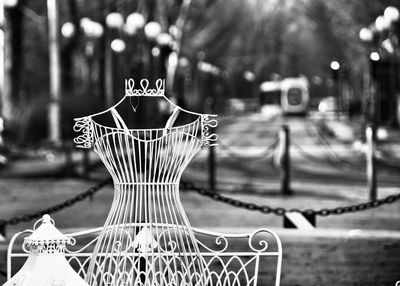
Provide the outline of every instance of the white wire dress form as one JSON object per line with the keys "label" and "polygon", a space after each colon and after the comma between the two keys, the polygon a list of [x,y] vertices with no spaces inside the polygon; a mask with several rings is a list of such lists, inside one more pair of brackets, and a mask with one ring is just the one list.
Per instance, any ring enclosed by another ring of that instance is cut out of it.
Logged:
{"label": "white wire dress form", "polygon": [[[155,88],[150,88],[147,80],[140,80],[140,87],[135,88],[135,81],[129,78],[125,83],[125,97],[114,106],[100,113],[76,119],[74,130],[83,133],[73,140],[79,148],[94,148],[113,178],[114,184],[114,197],[110,212],[98,240],[90,263],[86,280],[91,286],[120,285],[156,286],[161,285],[197,285],[202,286],[206,284],[207,272],[204,262],[200,256],[193,233],[179,197],[179,183],[181,175],[195,154],[204,146],[214,145],[218,137],[214,134],[210,134],[210,129],[216,127],[217,122],[213,115],[196,113],[182,109],[164,96],[164,80],[157,80]],[[126,98],[135,96],[144,97],[163,97],[174,109],[164,128],[146,129],[129,129],[115,108]],[[110,112],[115,122],[115,128],[98,124],[93,117]],[[198,119],[181,126],[173,126],[180,112],[193,115]]]}

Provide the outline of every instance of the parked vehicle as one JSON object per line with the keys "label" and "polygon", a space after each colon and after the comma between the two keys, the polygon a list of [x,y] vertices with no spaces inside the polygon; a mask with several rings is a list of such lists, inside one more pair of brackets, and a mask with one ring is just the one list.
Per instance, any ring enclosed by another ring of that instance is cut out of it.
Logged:
{"label": "parked vehicle", "polygon": [[273,107],[279,106],[284,114],[301,114],[305,115],[308,109],[308,105],[310,100],[308,83],[307,79],[303,77],[297,78],[287,78],[280,81],[268,81],[264,82],[260,85],[259,92],[259,98],[262,111],[265,106]]}

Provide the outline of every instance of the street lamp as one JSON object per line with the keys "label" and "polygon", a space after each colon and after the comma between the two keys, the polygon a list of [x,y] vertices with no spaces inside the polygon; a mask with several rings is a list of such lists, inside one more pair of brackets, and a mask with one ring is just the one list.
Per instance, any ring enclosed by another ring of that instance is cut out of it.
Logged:
{"label": "street lamp", "polygon": [[126,45],[124,41],[122,39],[118,38],[113,40],[112,39],[111,46],[110,44],[112,50],[117,53],[120,53],[124,51],[126,47]]}
{"label": "street lamp", "polygon": [[373,34],[371,30],[368,28],[364,27],[360,30],[359,35],[360,40],[366,43],[372,42],[373,38]]}
{"label": "street lamp", "polygon": [[330,67],[332,72],[332,76],[334,84],[334,95],[336,98],[336,113],[337,119],[340,119],[341,107],[342,109],[341,102],[341,97],[339,83],[339,75],[340,63],[337,61],[333,61],[330,63]]}
{"label": "street lamp", "polygon": [[113,29],[120,29],[122,28],[124,24],[124,20],[123,16],[119,13],[115,12],[111,12],[113,13],[108,14],[105,19],[107,27]]}
{"label": "street lamp", "polygon": [[68,39],[73,37],[75,34],[75,28],[74,24],[70,22],[67,22],[63,24],[61,28],[61,33],[63,37]]}
{"label": "street lamp", "polygon": [[156,37],[156,41],[158,45],[163,46],[168,46],[172,41],[172,36],[170,34],[166,33],[161,33]]}
{"label": "street lamp", "polygon": [[5,8],[13,8],[17,6],[18,4],[18,0],[2,0],[4,1],[3,4]]}
{"label": "street lamp", "polygon": [[124,32],[129,35],[132,36],[136,34],[138,30],[143,28],[145,24],[145,20],[142,14],[135,12],[127,16],[126,22],[124,26]]}
{"label": "street lamp", "polygon": [[[99,23],[92,20],[89,18],[85,17],[80,19],[79,24],[84,36],[86,40],[85,47],[85,54],[87,65],[87,72],[88,70],[87,79],[88,82],[87,87],[87,92],[89,95],[92,91],[91,87],[92,77],[92,62],[94,53],[95,45],[96,40],[103,36],[104,32],[103,26]],[[71,39],[76,33],[76,28],[74,24],[70,22],[65,22],[61,28],[61,33],[63,37],[67,39]]]}
{"label": "street lamp", "polygon": [[374,51],[375,52],[371,52],[370,55],[370,60],[374,61],[375,62],[376,62],[380,60],[380,56],[378,52]]}
{"label": "street lamp", "polygon": [[156,63],[154,57],[153,59],[154,54],[159,55],[160,53],[156,51],[153,51],[154,46],[160,34],[162,34],[162,29],[161,25],[157,22],[153,21],[147,23],[144,27],[144,34],[145,36],[148,40],[148,56],[150,68],[149,71],[149,77],[152,78],[153,72],[157,73],[158,75],[158,70],[154,71],[154,66],[155,68],[157,61],[158,63],[158,56]]}
{"label": "street lamp", "polygon": [[378,16],[375,21],[375,26],[378,32],[381,32],[385,30],[389,29],[389,28],[391,24],[389,20],[383,16]]}
{"label": "street lamp", "polygon": [[384,10],[384,18],[391,22],[391,23],[396,22],[399,20],[400,16],[400,12],[399,11],[396,7],[390,6]]}
{"label": "street lamp", "polygon": [[331,69],[334,71],[338,71],[340,69],[340,65],[338,61],[332,61],[330,65]]}
{"label": "street lamp", "polygon": [[380,107],[381,105],[379,97],[379,82],[377,78],[378,74],[377,67],[378,63],[380,60],[380,54],[376,51],[372,51],[369,56],[370,62],[370,69],[371,69],[370,73],[372,78],[371,83],[371,88],[372,92],[371,97],[371,110],[372,120],[373,124],[377,127],[380,117]]}
{"label": "street lamp", "polygon": [[397,125],[398,123],[396,119],[398,116],[398,111],[397,107],[399,100],[399,84],[400,78],[398,74],[399,68],[398,56],[399,40],[399,28],[398,23],[400,16],[399,10],[396,7],[390,6],[385,9],[384,13],[384,17],[389,24],[390,25],[389,29],[388,38],[382,42],[382,45],[386,50],[388,52],[390,68],[390,96],[389,101],[390,115],[389,120],[392,125]]}
{"label": "street lamp", "polygon": [[[366,48],[366,61],[364,65],[363,72],[363,94],[364,94],[362,102],[362,112],[365,120],[365,124],[370,121],[371,117],[373,113],[373,108],[372,104],[374,101],[373,97],[374,95],[373,88],[372,84],[373,84],[372,74],[373,68],[373,64],[371,58],[370,60],[371,54],[371,45],[374,41],[374,34],[371,28],[363,27],[359,33],[359,37],[361,41],[365,44]],[[374,53],[373,57],[376,58],[376,56]]]}
{"label": "street lamp", "polygon": [[156,40],[157,36],[161,34],[162,33],[162,29],[160,24],[157,22],[153,21],[148,23],[144,26],[144,32],[146,37],[150,40]]}
{"label": "street lamp", "polygon": [[112,51],[114,46],[118,52],[121,48],[121,42],[118,41],[111,46],[112,43],[115,37],[116,32],[118,32],[122,30],[124,26],[124,19],[121,14],[116,12],[112,12],[106,16],[105,22],[107,28],[106,36],[105,60],[104,65],[105,63],[104,71],[105,69],[105,97],[107,106],[112,106],[114,99],[114,63]]}
{"label": "street lamp", "polygon": [[[82,18],[80,22],[80,24],[85,36],[91,39],[95,39],[99,38],[104,35],[104,30],[103,26],[99,23],[91,20],[92,19],[86,18]],[[68,26],[64,28],[69,32],[68,29],[70,29],[68,23],[64,23]],[[75,33],[75,30],[70,31]]]}

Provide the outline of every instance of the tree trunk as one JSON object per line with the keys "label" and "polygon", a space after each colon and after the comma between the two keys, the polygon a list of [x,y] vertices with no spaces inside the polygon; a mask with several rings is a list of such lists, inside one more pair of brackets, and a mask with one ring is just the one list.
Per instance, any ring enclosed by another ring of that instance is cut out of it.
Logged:
{"label": "tree trunk", "polygon": [[13,121],[13,110],[15,105],[18,101],[21,88],[21,71],[23,64],[23,54],[22,50],[23,44],[23,38],[22,34],[23,24],[23,16],[21,8],[24,5],[25,1],[21,0],[15,8],[5,9],[4,29],[5,33],[4,48],[5,52],[4,75],[4,94],[2,100],[2,114],[7,121]]}

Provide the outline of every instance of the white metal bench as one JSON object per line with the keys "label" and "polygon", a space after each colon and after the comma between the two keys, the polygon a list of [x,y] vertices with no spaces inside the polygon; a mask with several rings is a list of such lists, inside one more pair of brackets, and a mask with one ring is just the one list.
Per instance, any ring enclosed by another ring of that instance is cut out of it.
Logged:
{"label": "white metal bench", "polygon": [[[260,229],[250,233],[232,234],[228,234],[209,231],[193,228],[200,251],[200,253],[206,262],[210,275],[209,284],[215,286],[242,286],[273,285],[278,286],[280,282],[282,258],[282,248],[280,239],[273,231],[266,229]],[[73,246],[68,246],[65,256],[75,270],[83,277],[85,277],[93,249],[102,227],[83,231],[68,233],[76,242]],[[22,247],[23,238],[33,232],[30,230],[25,230],[14,235],[10,241],[7,256],[7,279],[17,272],[24,262],[28,255],[27,251]]]}

